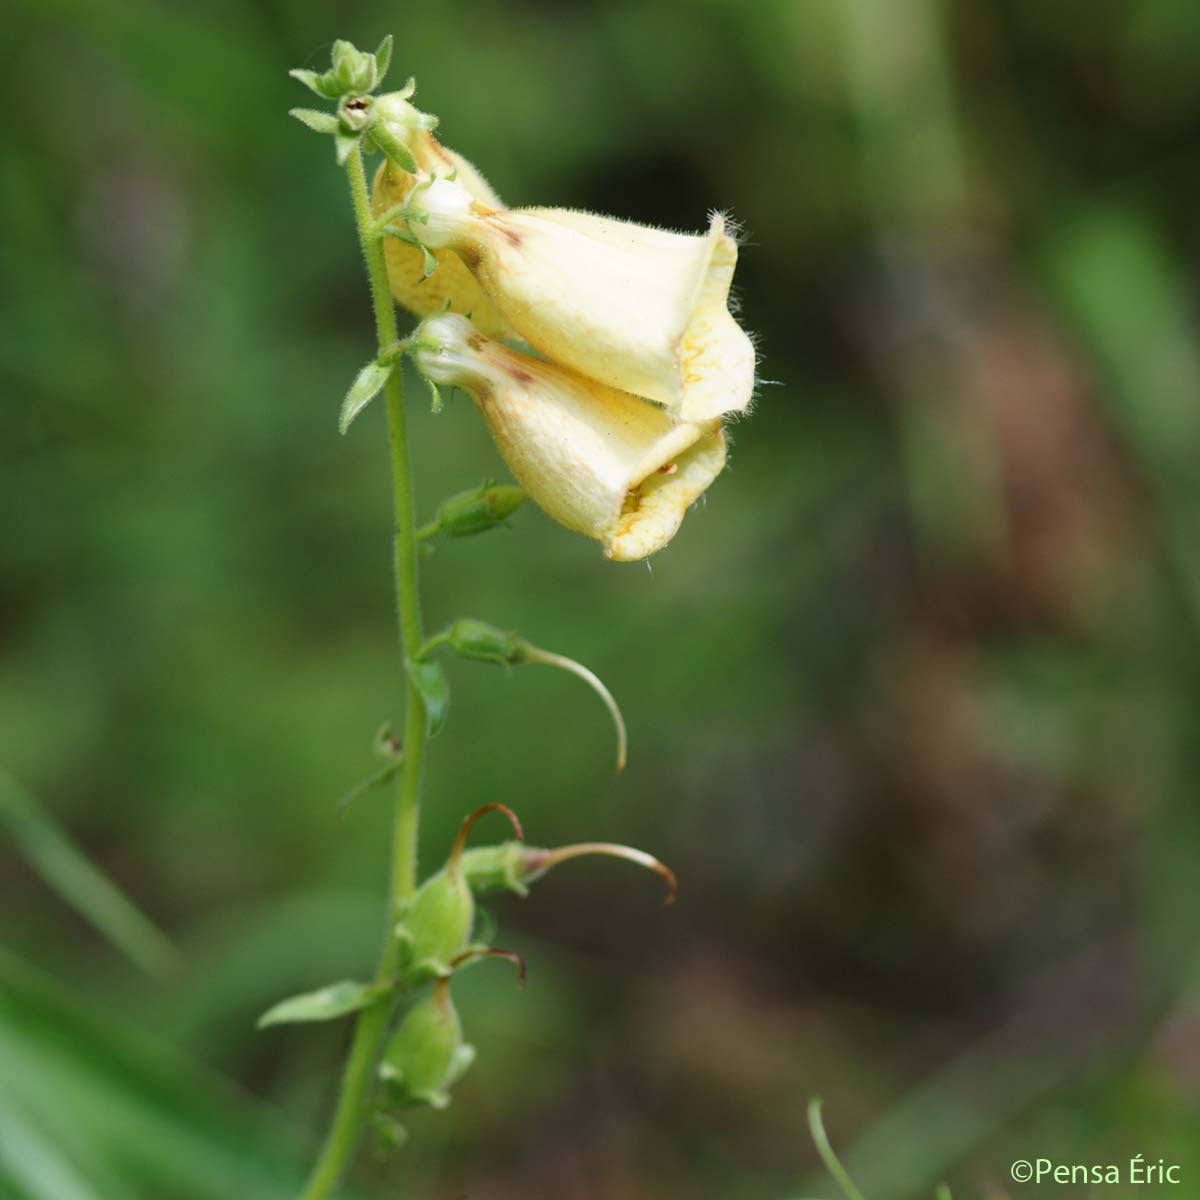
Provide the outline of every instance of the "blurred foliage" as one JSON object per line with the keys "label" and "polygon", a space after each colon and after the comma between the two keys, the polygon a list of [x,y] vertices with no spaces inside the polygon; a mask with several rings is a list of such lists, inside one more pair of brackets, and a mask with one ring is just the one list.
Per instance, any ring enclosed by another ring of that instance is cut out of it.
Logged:
{"label": "blurred foliage", "polygon": [[[369,969],[380,930],[386,797],[374,791],[341,813],[336,799],[372,769],[371,736],[401,704],[388,569],[389,489],[379,410],[337,438],[337,401],[371,349],[369,308],[346,197],[328,147],[284,115],[304,98],[285,69],[325,64],[330,39],[397,37],[394,81],[412,72],[448,143],[478,162],[508,202],[584,206],[638,220],[699,229],[709,208],[729,208],[747,229],[738,282],[767,377],[754,416],[737,426],[731,470],[652,567],[617,568],[527,505],[507,533],[438,546],[425,574],[429,628],[469,612],[590,664],[621,699],[632,734],[629,770],[612,777],[610,732],[585,688],[552,672],[504,673],[451,664],[454,711],[432,748],[423,848],[436,864],[464,813],[493,798],[517,807],[535,844],[602,837],[641,844],[677,869],[681,903],[662,911],[656,881],[604,861],[563,867],[524,900],[495,904],[501,940],[530,959],[525,993],[470,972],[455,992],[480,1057],[447,1113],[413,1118],[411,1143],[389,1167],[363,1160],[362,1195],[772,1200],[833,1192],[805,1130],[808,1097],[823,1094],[830,1135],[869,1200],[925,1195],[944,1177],[958,1197],[1022,1195],[1006,1176],[1011,1160],[1181,1162],[1186,1195],[1200,1195],[1200,898],[1200,352],[1198,348],[1200,9],[1192,0],[1047,4],[1038,0],[592,0],[321,6],[301,0],[50,0],[9,10],[0,253],[3,555],[0,559],[0,763],[179,946],[181,961],[160,979],[136,973],[48,890],[17,840],[0,847],[0,1193],[26,1200],[287,1196],[328,1109],[346,1029],[253,1030],[254,1017],[279,997]],[[412,389],[420,512],[502,470],[483,426],[460,396],[435,419]]]}

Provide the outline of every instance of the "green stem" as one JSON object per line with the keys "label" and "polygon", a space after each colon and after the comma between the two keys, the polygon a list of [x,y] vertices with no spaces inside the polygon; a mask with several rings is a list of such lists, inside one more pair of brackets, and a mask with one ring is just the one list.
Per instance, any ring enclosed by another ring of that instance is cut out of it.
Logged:
{"label": "green stem", "polygon": [[[392,1005],[386,999],[363,1011],[358,1017],[331,1127],[301,1200],[324,1200],[332,1193],[352,1157],[368,1115],[375,1070],[389,1022]],[[397,945],[393,930],[416,886],[416,848],[420,791],[426,739],[425,702],[408,678],[404,760],[398,778],[394,815],[388,919],[376,979],[382,981],[395,977]],[[394,567],[399,633],[405,661],[418,657],[423,641],[419,600],[417,543],[401,371],[393,371],[385,387],[393,486],[394,519]],[[357,228],[369,278],[380,352],[399,340],[381,238],[373,222],[361,149],[356,148],[346,162]]]}

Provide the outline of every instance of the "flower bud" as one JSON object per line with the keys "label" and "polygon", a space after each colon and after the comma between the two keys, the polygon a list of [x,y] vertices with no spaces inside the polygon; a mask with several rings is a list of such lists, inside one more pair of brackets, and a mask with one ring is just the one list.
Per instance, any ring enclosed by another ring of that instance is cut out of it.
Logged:
{"label": "flower bud", "polygon": [[582,856],[599,855],[621,858],[653,871],[662,876],[668,885],[667,904],[673,903],[677,892],[677,883],[673,872],[655,857],[634,848],[610,843],[581,843],[550,850],[527,846],[521,842],[511,841],[498,845],[475,848],[464,853],[461,864],[463,873],[474,892],[506,889],[523,896],[528,893],[528,885],[560,863]]}
{"label": "flower bud", "polygon": [[451,496],[438,508],[434,521],[418,532],[422,539],[440,534],[454,538],[473,536],[500,526],[514,513],[527,498],[525,492],[517,486],[486,483],[480,487]]}
{"label": "flower bud", "polygon": [[[409,1011],[386,1048],[378,1071],[391,1099],[398,1103],[427,1104],[439,1109],[447,1106],[450,1100],[449,1089],[469,1067],[475,1058],[474,1047],[464,1042],[461,1021],[450,995],[450,970],[440,975],[432,994]],[[524,962],[510,951],[490,950],[478,953],[508,958],[518,963],[522,985],[524,981]],[[456,959],[451,970],[468,958],[479,956],[473,951]]]}
{"label": "flower bud", "polygon": [[519,821],[510,809],[500,803],[490,803],[477,810],[463,823],[444,868],[428,879],[417,891],[395,932],[398,943],[398,974],[403,983],[412,986],[441,975],[450,969],[452,962],[467,949],[474,923],[475,909],[473,893],[461,869],[461,861],[466,839],[475,822],[489,811],[502,811],[513,824],[519,838],[523,836]]}
{"label": "flower bud", "polygon": [[603,542],[606,556],[620,562],[642,559],[664,547],[676,533],[687,511],[724,467],[726,445],[720,423],[675,423],[660,408],[553,363],[531,357],[487,338],[463,317],[448,313],[425,319],[415,339],[413,355],[419,369],[432,383],[462,387],[481,409],[501,453],[520,485],[549,515],[568,528]]}
{"label": "flower bud", "polygon": [[412,235],[431,250],[454,249],[469,267],[483,290],[520,336],[551,359],[607,386],[664,404],[677,421],[707,422],[748,407],[754,387],[755,354],[751,341],[728,312],[728,297],[737,259],[737,247],[720,214],[713,216],[707,235],[684,235],[561,208],[500,210],[481,202],[460,182],[440,178],[411,190],[404,215]]}
{"label": "flower bud", "polygon": [[350,42],[338,40],[333,45],[331,75],[332,81],[342,93],[369,93],[379,82],[375,56],[367,52],[360,51]]}
{"label": "flower bud", "polygon": [[[502,339],[515,337],[509,323],[495,308],[457,255],[448,249],[435,253],[438,268],[427,277],[422,248],[389,236],[384,243],[390,285],[396,302],[420,317],[442,310],[449,299],[451,311],[471,314],[478,327],[489,336]],[[453,176],[472,198],[494,210],[505,207],[483,175],[465,158],[437,141],[433,133],[438,119],[417,109],[409,100],[411,92],[407,89],[380,97],[375,104],[375,115],[394,139],[407,147],[419,169],[429,175]],[[419,178],[387,160],[375,175],[371,206],[376,217],[403,204]]]}

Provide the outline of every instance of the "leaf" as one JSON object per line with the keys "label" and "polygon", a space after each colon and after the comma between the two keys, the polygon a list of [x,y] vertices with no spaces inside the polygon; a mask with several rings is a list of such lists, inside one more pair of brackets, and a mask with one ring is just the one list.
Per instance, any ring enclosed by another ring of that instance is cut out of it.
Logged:
{"label": "leaf", "polygon": [[0,769],[0,827],[5,827],[22,853],[47,884],[141,968],[152,974],[163,974],[176,962],[177,952],[167,937],[74,846],[41,803],[13,777]]}
{"label": "leaf", "polygon": [[388,34],[381,42],[375,53],[377,72],[377,81],[381,82],[386,75],[391,61],[394,40],[392,35]]}
{"label": "leaf", "polygon": [[385,386],[397,364],[394,358],[389,362],[381,362],[377,359],[370,362],[360,370],[343,400],[339,416],[339,432],[344,435],[356,417]]}
{"label": "leaf", "polygon": [[319,1022],[339,1018],[366,1009],[392,988],[392,983],[380,982],[368,984],[347,980],[343,980],[316,990],[290,997],[276,1004],[259,1018],[257,1026],[261,1028],[277,1024]]}
{"label": "leaf", "polygon": [[424,700],[427,714],[428,732],[431,737],[441,729],[445,722],[450,701],[449,685],[441,666],[435,661],[410,660],[406,663],[413,684]]}
{"label": "leaf", "polygon": [[318,110],[303,108],[294,108],[289,111],[289,115],[300,121],[313,131],[324,134],[336,134],[339,128],[339,123],[336,115]]}
{"label": "leaf", "polygon": [[423,268],[422,281],[430,277],[438,267],[438,261],[435,254],[427,247],[423,244],[418,243],[423,253]]}

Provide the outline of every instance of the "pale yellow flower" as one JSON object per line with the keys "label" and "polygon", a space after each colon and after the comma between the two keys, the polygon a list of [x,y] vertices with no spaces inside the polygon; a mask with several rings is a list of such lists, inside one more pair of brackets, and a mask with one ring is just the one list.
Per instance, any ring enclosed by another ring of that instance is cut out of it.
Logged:
{"label": "pale yellow flower", "polygon": [[523,339],[555,361],[614,388],[664,404],[675,419],[701,423],[746,409],[754,386],[755,353],[750,339],[729,314],[728,301],[738,250],[720,215],[715,215],[706,236],[684,235],[568,209],[502,209],[480,200],[460,181],[437,177],[411,189],[405,215],[412,234],[433,250],[455,249],[496,307]]}
{"label": "pale yellow flower", "polygon": [[601,540],[606,556],[619,562],[643,559],[670,542],[687,511],[721,471],[725,462],[725,440],[720,420],[698,423],[673,421],[663,409],[556,364],[537,359],[486,338],[464,318],[450,313],[425,320],[416,335],[414,356],[421,372],[436,384],[460,387],[469,393],[485,417],[501,453],[518,482],[549,515],[573,531]]}

